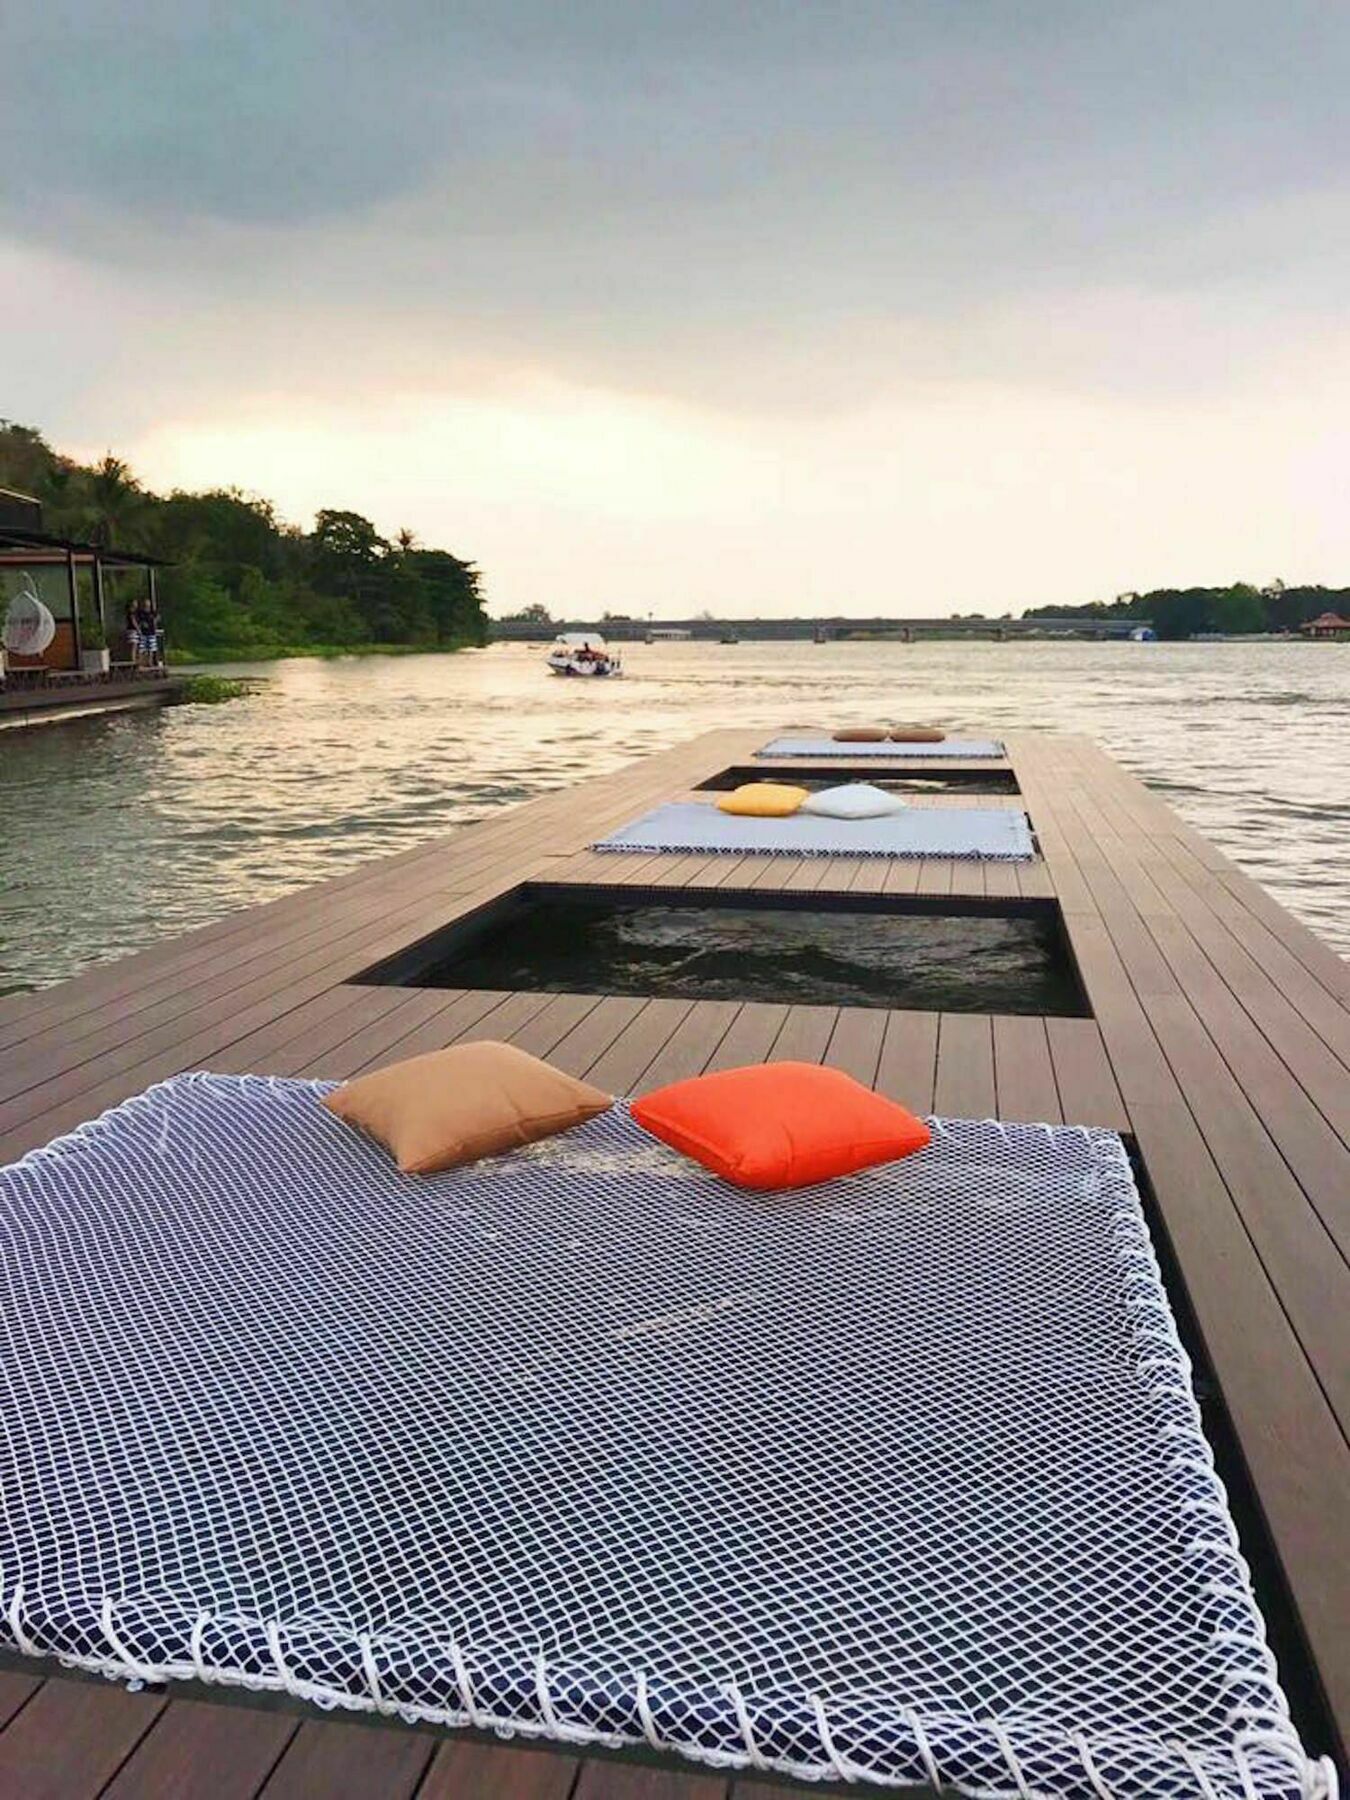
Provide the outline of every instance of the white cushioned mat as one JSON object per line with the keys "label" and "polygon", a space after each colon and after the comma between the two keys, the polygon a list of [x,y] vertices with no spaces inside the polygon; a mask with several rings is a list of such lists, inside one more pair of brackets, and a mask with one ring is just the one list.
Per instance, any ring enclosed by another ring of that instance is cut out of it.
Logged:
{"label": "white cushioned mat", "polygon": [[597,851],[761,854],[794,856],[929,857],[987,860],[1029,860],[1035,853],[1026,813],[1013,807],[908,807],[887,817],[853,820],[831,818],[800,812],[781,818],[760,818],[722,813],[713,803],[673,802],[659,806],[592,845]]}
{"label": "white cushioned mat", "polygon": [[646,1743],[719,1765],[955,1788],[973,1796],[1259,1800],[1325,1793],[1329,1775],[1305,1756],[1289,1723],[1120,1140],[1103,1131],[938,1120],[929,1151],[829,1186],[772,1196],[738,1191],[638,1130],[623,1107],[526,1151],[433,1177],[402,1177],[384,1152],[321,1109],[325,1083],[199,1075],[174,1078],[0,1174],[3,1305],[0,1620],[14,1648],[141,1680],[196,1676],[424,1720],[610,1744]]}

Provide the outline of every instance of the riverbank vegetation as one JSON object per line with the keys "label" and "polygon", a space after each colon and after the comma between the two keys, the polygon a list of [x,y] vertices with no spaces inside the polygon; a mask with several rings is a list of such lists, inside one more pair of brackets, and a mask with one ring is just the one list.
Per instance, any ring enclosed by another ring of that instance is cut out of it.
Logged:
{"label": "riverbank vegetation", "polygon": [[253,690],[252,685],[246,681],[207,674],[193,674],[185,679],[180,700],[186,704],[218,704],[247,697]]}
{"label": "riverbank vegetation", "polygon": [[1025,610],[1024,617],[1138,618],[1149,621],[1162,639],[1184,639],[1203,632],[1236,636],[1297,631],[1300,626],[1328,611],[1350,617],[1350,590],[1318,586],[1288,586],[1278,580],[1263,589],[1241,582],[1224,587],[1169,588],[1120,595],[1112,603],[1094,602],[1077,605],[1053,605]]}
{"label": "riverbank vegetation", "polygon": [[162,557],[173,565],[160,571],[159,591],[168,642],[177,660],[218,661],[386,649],[447,650],[486,642],[486,622],[477,567],[448,550],[422,546],[410,529],[385,538],[359,513],[322,508],[309,532],[280,520],[271,502],[235,489],[155,494],[143,486],[128,466],[110,453],[95,465],[84,465],[55,451],[31,428],[0,420],[0,486],[35,496],[43,503],[45,529],[55,534]]}

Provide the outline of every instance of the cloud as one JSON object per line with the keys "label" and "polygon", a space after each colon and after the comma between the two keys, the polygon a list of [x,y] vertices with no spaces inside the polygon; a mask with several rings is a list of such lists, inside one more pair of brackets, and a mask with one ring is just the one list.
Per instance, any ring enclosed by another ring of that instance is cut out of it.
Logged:
{"label": "cloud", "polygon": [[1218,8],[1157,2],[1099,9],[1064,0],[1011,8],[968,0],[817,0],[809,7],[773,0],[737,7],[701,0],[636,7],[623,0],[413,4],[357,9],[304,0],[284,6],[143,0],[111,10],[91,0],[15,0],[7,10],[5,210],[33,230],[82,206],[94,241],[135,221],[299,224],[358,218],[389,202],[425,197],[441,242],[598,246],[633,236],[643,246],[691,233],[709,249],[743,235],[746,263],[779,261],[794,246],[808,269],[842,238],[850,270],[876,265],[923,288],[925,275],[1007,277],[1064,262],[1136,256],[1254,193],[1299,193],[1345,167],[1350,129],[1340,98],[1350,40],[1350,15],[1306,0],[1277,9],[1249,0]]}
{"label": "cloud", "polygon": [[1344,446],[1341,386],[1347,351],[1350,13],[1309,0],[1000,5],[983,0],[755,0],[413,3],[373,8],[138,0],[113,12],[88,0],[14,0],[0,75],[0,340],[11,348],[3,406],[74,448],[131,452],[157,481],[231,481],[272,493],[293,513],[336,501],[449,540],[485,563],[496,594],[527,599],[587,560],[603,561],[605,596],[674,609],[737,580],[765,606],[882,603],[899,568],[931,607],[1058,598],[1192,575],[1313,572],[1314,554],[1350,562],[1350,541],[1321,510]]}
{"label": "cloud", "polygon": [[[372,339],[417,343],[435,374],[465,356],[553,363],[570,376],[747,407],[848,404],[893,367],[908,375],[1000,377],[1030,363],[1054,382],[1114,383],[1121,357],[1096,351],[1107,302],[1122,317],[1133,295],[1156,317],[1201,318],[1256,341],[1276,309],[1291,321],[1330,319],[1346,301],[1350,114],[1339,103],[1350,50],[1350,13],[1319,7],[1040,4],[1013,8],[958,0],[726,5],[396,5],[383,9],[140,4],[111,13],[86,0],[18,1],[8,17],[2,222],[16,243],[76,256],[107,279],[130,274],[190,344],[204,312],[247,326],[265,347],[287,318],[303,340],[344,324],[363,362]],[[1214,331],[1183,332],[1177,353],[1153,351],[1131,318],[1119,343],[1133,381],[1170,362],[1205,379]],[[153,363],[163,340],[138,346]]]}

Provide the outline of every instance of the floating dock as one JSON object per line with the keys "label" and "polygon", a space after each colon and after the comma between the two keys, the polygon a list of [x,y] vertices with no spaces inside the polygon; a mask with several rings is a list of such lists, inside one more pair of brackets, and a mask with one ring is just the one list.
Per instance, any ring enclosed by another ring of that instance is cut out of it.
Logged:
{"label": "floating dock", "polygon": [[[1013,733],[996,762],[869,761],[864,776],[941,780],[940,803],[1025,806],[1037,841],[1032,861],[597,853],[586,846],[649,807],[728,784],[731,771],[793,778],[805,765],[754,759],[766,733],[719,732],[130,957],[57,987],[0,1001],[0,1164],[12,1160],[159,1079],[188,1068],[341,1078],[448,1043],[503,1038],[615,1093],[636,1093],[707,1070],[788,1058],[832,1065],[926,1113],[1113,1127],[1135,1151],[1177,1312],[1196,1352],[1221,1465],[1309,1750],[1344,1755],[1350,1730],[1350,966],[1086,738]],[[415,986],[416,947],[531,887],[559,890],[774,896],[821,908],[848,901],[993,914],[1051,910],[1061,924],[1085,1004],[1075,1017]],[[670,1765],[333,1718],[300,1708],[78,1681],[12,1656],[0,1674],[0,1796],[284,1798],[336,1794],[429,1800],[484,1794],[607,1800],[722,1800],[733,1778]],[[737,1776],[735,1792],[768,1796],[775,1788]]]}
{"label": "floating dock", "polygon": [[129,679],[109,678],[84,678],[74,674],[47,680],[42,686],[0,685],[0,731],[61,722],[89,716],[157,708],[177,701],[187,685],[183,676],[142,674]]}

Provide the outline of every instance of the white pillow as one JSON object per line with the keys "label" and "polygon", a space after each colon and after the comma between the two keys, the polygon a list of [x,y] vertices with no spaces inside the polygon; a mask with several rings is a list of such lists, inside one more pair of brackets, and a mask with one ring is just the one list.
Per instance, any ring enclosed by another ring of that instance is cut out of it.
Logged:
{"label": "white pillow", "polygon": [[860,820],[886,816],[905,809],[906,801],[871,784],[859,782],[833,787],[813,794],[799,807],[802,813],[848,820]]}

